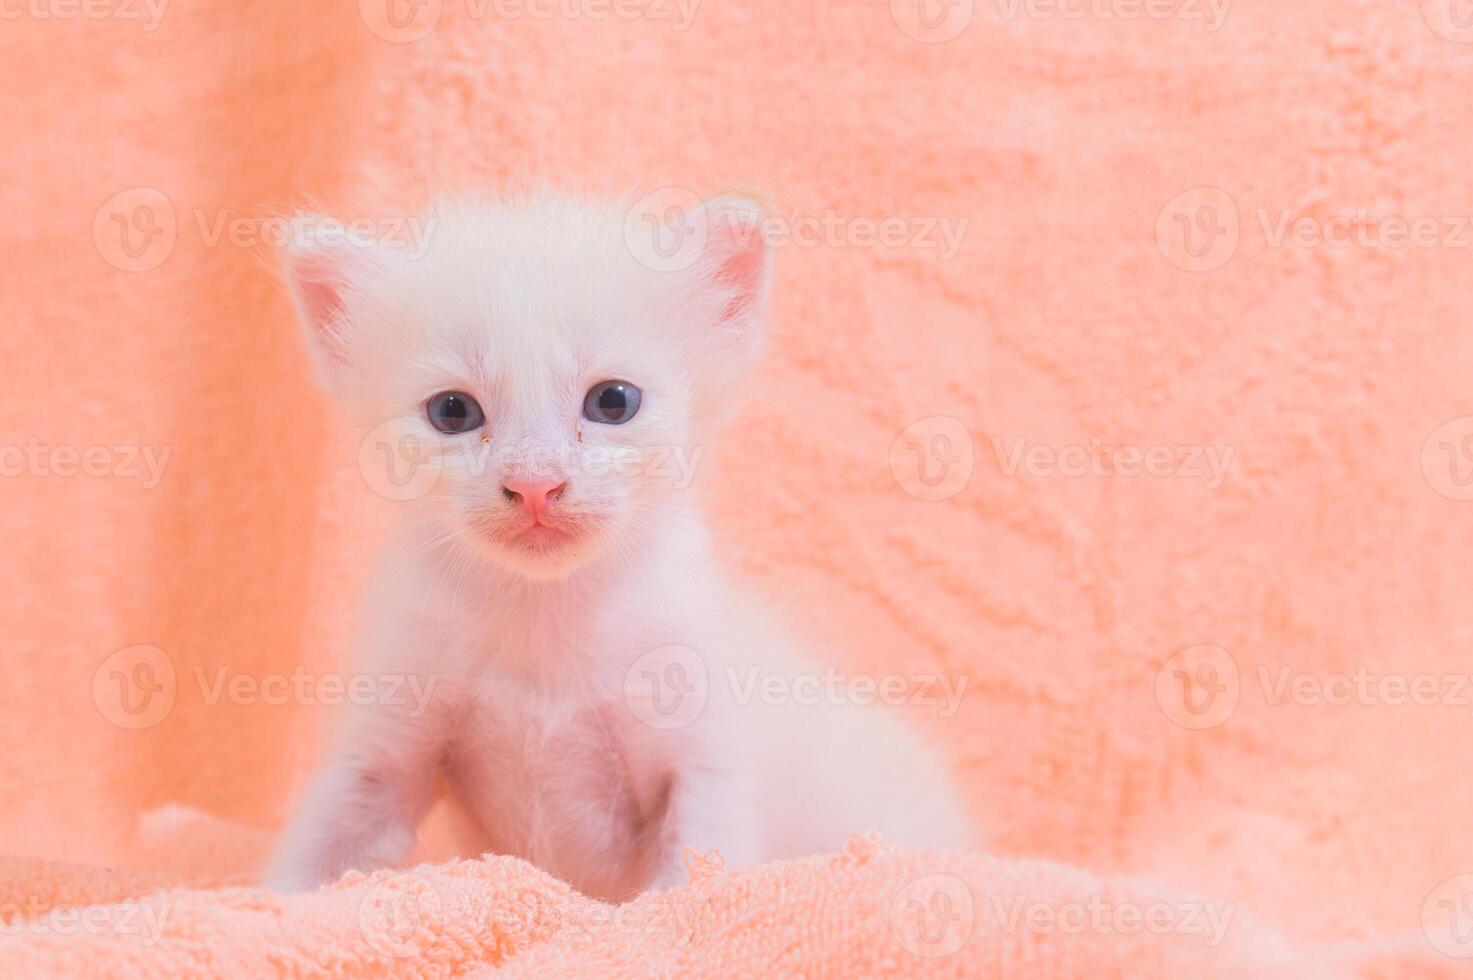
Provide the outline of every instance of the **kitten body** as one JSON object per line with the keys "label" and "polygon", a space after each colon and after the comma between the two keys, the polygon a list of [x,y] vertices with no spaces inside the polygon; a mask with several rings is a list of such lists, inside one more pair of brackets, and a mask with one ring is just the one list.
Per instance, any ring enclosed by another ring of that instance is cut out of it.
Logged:
{"label": "kitten body", "polygon": [[[962,848],[969,840],[944,759],[885,710],[840,698],[795,698],[793,681],[820,675],[753,601],[722,579],[681,469],[656,464],[673,453],[695,460],[759,344],[770,263],[754,204],[719,198],[681,220],[700,245],[675,264],[641,251],[621,210],[544,196],[513,205],[469,203],[442,207],[422,258],[359,242],[301,245],[288,256],[288,275],[327,390],[365,426],[426,445],[436,476],[434,488],[406,504],[414,515],[391,542],[368,593],[356,667],[364,673],[414,675],[430,701],[358,706],[296,810],[266,881],[292,891],[328,883],[347,870],[395,866],[406,860],[441,773],[495,852],[522,856],[592,896],[614,900],[683,881],[682,848],[717,849],[727,867],[835,849],[853,832],[874,831],[899,844]],[[425,405],[445,390],[470,395],[484,412],[484,424],[464,432],[439,432],[427,421]],[[637,412],[617,425],[584,410],[585,392],[607,379],[623,379],[641,392]],[[532,489],[552,486],[539,510]]]}

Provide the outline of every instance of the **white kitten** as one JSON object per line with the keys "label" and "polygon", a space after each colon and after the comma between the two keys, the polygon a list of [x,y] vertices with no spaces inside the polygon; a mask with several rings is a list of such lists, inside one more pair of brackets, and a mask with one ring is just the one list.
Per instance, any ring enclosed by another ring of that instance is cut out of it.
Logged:
{"label": "white kitten", "polygon": [[900,844],[962,848],[969,836],[943,760],[882,709],[846,703],[801,704],[747,684],[752,678],[820,676],[718,573],[683,476],[758,350],[771,262],[754,202],[720,198],[685,216],[673,233],[691,262],[642,262],[631,249],[622,210],[546,196],[515,204],[458,203],[440,208],[423,254],[352,241],[304,243],[288,251],[287,273],[326,390],[366,428],[382,425],[429,448],[439,482],[413,505],[418,516],[390,547],[369,593],[357,667],[365,673],[410,675],[433,689],[432,703],[359,707],[301,804],[266,879],[273,888],[305,890],[348,871],[403,863],[441,772],[497,852],[522,856],[592,896],[611,899],[683,881],[682,848],[718,849],[728,867],[840,848],[852,832],[875,831]]}

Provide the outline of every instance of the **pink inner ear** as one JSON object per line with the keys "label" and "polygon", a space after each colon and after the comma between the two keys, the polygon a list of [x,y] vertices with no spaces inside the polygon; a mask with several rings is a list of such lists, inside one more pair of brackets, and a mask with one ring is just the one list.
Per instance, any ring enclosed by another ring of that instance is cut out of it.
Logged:
{"label": "pink inner ear", "polygon": [[721,320],[727,322],[751,313],[760,298],[766,269],[767,247],[762,234],[759,215],[754,212],[733,213],[728,211],[712,215],[707,248],[716,255],[716,266],[712,274],[712,280],[737,292],[722,312]]}
{"label": "pink inner ear", "polygon": [[286,271],[303,319],[311,338],[325,354],[335,359],[340,357],[337,345],[333,341],[333,328],[344,309],[344,295],[347,279],[343,255],[334,250],[291,251],[287,256]]}

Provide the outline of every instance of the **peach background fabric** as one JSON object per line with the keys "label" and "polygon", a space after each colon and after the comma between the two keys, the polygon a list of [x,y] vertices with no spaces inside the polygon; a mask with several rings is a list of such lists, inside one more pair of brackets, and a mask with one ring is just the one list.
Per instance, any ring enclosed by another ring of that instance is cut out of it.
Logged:
{"label": "peach background fabric", "polygon": [[[778,247],[772,353],[702,482],[733,563],[780,603],[816,651],[851,674],[946,672],[970,681],[955,718],[918,704],[907,711],[947,752],[995,855],[1050,857],[1104,874],[1144,874],[1244,905],[1300,941],[1416,933],[1425,899],[1443,879],[1473,870],[1470,690],[1450,690],[1470,669],[1473,510],[1455,467],[1473,465],[1469,263],[1473,258],[1473,48],[1443,5],[1406,2],[1237,0],[1214,31],[1202,18],[1070,17],[999,1],[929,8],[955,18],[928,32],[909,3],[702,1],[686,24],[675,6],[643,5],[643,18],[517,15],[456,0],[389,9],[381,4],[176,3],[154,25],[122,16],[8,16],[0,37],[4,232],[0,236],[0,446],[40,446],[46,460],[0,478],[0,615],[7,653],[0,719],[0,837],[13,855],[212,874],[225,859],[148,838],[146,813],[188,805],[265,840],[317,748],[323,707],[216,699],[197,680],[341,670],[360,583],[387,515],[357,470],[358,438],[315,390],[255,221],[310,202],[351,218],[400,216],[440,191],[546,180],[609,193],[761,187],[781,219],[834,217],[838,241]],[[1008,460],[1017,445],[1049,455],[1080,447],[1232,451],[1227,477],[1064,474]],[[1284,668],[1321,683],[1340,674],[1439,678],[1440,705],[1271,703]],[[164,651],[175,682],[148,728],[120,725],[108,658],[140,644]],[[966,225],[959,251],[870,245],[857,228],[889,219]],[[1202,658],[1237,704],[1209,728],[1180,701],[1177,669],[1210,682]],[[972,472],[945,500],[926,500],[921,478],[953,456]],[[107,447],[107,473],[62,475],[58,447]],[[119,446],[169,454],[156,486],[133,474]],[[1395,245],[1394,220],[1435,222],[1431,239]],[[1299,238],[1275,235],[1285,215],[1310,220]]]}

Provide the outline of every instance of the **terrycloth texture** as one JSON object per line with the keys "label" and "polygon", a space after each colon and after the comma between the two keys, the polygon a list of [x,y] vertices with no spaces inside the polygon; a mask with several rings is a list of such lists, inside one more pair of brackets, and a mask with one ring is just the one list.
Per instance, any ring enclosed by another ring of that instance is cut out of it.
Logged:
{"label": "terrycloth texture", "polygon": [[[145,879],[120,880],[60,866],[0,864],[0,876],[61,897],[54,883],[71,879],[70,899],[85,891],[109,900],[107,933],[58,934],[67,927],[61,911],[5,921],[0,960],[16,976],[132,975],[406,977],[495,975],[499,977],[976,976],[1275,978],[1469,977],[1473,966],[1440,958],[1417,940],[1402,948],[1301,950],[1227,908],[1144,881],[1105,879],[1047,862],[1004,861],[980,856],[929,855],[856,838],[844,852],[734,873],[692,853],[690,884],[615,907],[589,900],[524,861],[501,857],[457,861],[396,872],[354,873],[315,894],[285,897],[251,888],[153,890]],[[1073,918],[1041,919],[1035,908],[1083,910]],[[1144,926],[1150,909],[1171,910],[1156,931]],[[1074,927],[1093,921],[1116,923],[1101,930]],[[1212,914],[1227,926],[1219,932],[1208,927]]]}
{"label": "terrycloth texture", "polygon": [[[0,478],[0,706],[0,840],[14,855],[219,883],[274,833],[317,750],[324,705],[209,699],[219,670],[249,679],[342,669],[356,596],[385,518],[356,468],[358,441],[310,385],[296,331],[248,221],[311,199],[348,216],[395,216],[435,191],[544,177],[613,191],[757,185],[783,216],[968,220],[959,254],[847,242],[777,248],[773,350],[727,443],[701,473],[733,564],[776,598],[822,658],[851,672],[944,670],[971,680],[954,718],[920,706],[908,713],[946,748],[994,856],[1054,859],[1102,876],[1144,875],[1247,908],[1296,947],[1419,935],[1423,908],[1438,882],[1473,870],[1469,706],[1272,705],[1257,672],[1467,674],[1473,580],[1473,505],[1437,493],[1423,472],[1424,448],[1441,424],[1473,413],[1469,247],[1305,247],[1271,241],[1283,211],[1320,220],[1473,215],[1473,47],[1447,39],[1436,0],[1236,0],[1217,32],[1196,20],[1033,16],[1033,4],[970,3],[974,20],[945,44],[912,40],[887,2],[705,0],[685,31],[669,21],[475,16],[467,0],[426,0],[435,29],[403,44],[373,34],[354,3],[173,2],[154,31],[123,17],[21,17],[0,21],[0,447],[141,447],[169,455],[161,477],[62,475],[32,469]],[[1204,445],[1236,450],[1227,480],[1049,475],[1005,465],[1019,439],[1025,447]],[[1206,643],[1228,650],[1243,682],[1235,714],[1203,732],[1175,725],[1155,698],[1157,676],[1174,652]],[[890,450],[907,424],[933,415],[958,419],[976,448],[971,481],[945,501],[912,497],[891,474]],[[94,679],[114,651],[141,643],[166,654],[177,684],[153,727],[123,728],[94,701]],[[1220,188],[1240,217],[1237,252],[1187,270],[1157,240],[1200,212],[1166,210],[1180,193]],[[141,814],[175,803],[203,810],[257,838],[161,848],[137,827]],[[172,215],[176,238],[152,268],[129,271],[118,230],[140,236]]]}

